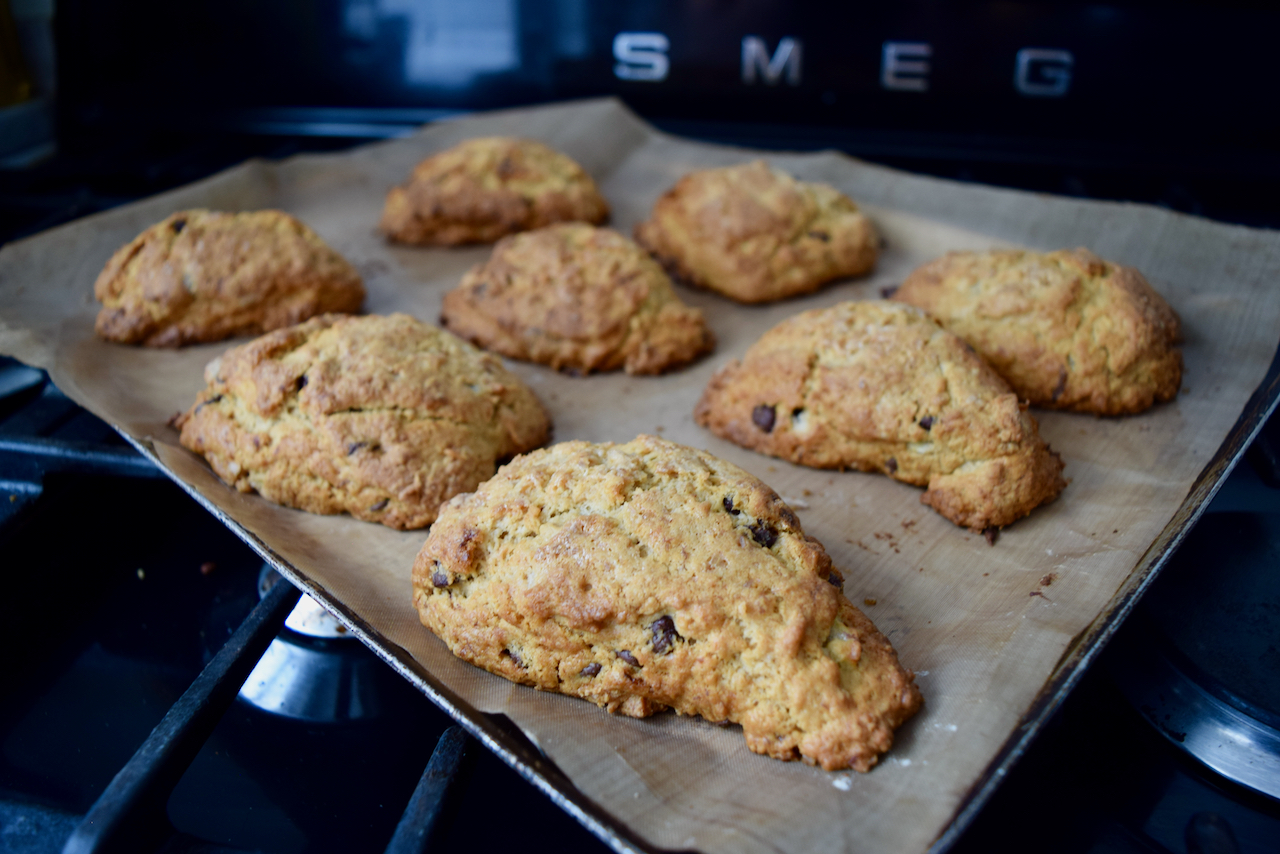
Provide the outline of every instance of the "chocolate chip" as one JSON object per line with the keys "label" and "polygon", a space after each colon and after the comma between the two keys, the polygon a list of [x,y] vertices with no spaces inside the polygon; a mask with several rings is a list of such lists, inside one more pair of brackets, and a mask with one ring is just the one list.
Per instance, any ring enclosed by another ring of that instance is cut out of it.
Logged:
{"label": "chocolate chip", "polygon": [[994,526],[990,526],[981,531],[989,546],[994,546],[998,537],[999,531],[998,527]]}
{"label": "chocolate chip", "polygon": [[350,443],[347,447],[347,455],[351,455],[368,446],[369,442],[361,442]]}
{"label": "chocolate chip", "polygon": [[930,415],[926,415],[918,422],[920,427],[927,431],[931,430],[934,423],[934,417]]}
{"label": "chocolate chip", "polygon": [[449,586],[449,578],[446,572],[440,571],[434,571],[431,577],[433,585],[438,588],[441,588]]}
{"label": "chocolate chip", "polygon": [[732,496],[725,496],[723,500],[723,505],[726,511],[732,515],[739,515],[741,511],[735,509]]}
{"label": "chocolate chip", "polygon": [[500,654],[500,655],[509,657],[516,666],[523,668],[527,667],[526,666],[517,653],[508,649],[503,649]]}
{"label": "chocolate chip", "polygon": [[898,464],[896,458],[891,457],[886,460],[885,467],[889,474],[893,474],[897,472],[898,468]]}
{"label": "chocolate chip", "polygon": [[300,391],[308,385],[308,377],[304,374],[297,378],[296,383],[296,389]]}
{"label": "chocolate chip", "polygon": [[880,288],[880,293],[883,299],[887,299],[891,298],[899,288],[898,284]]}
{"label": "chocolate chip", "polygon": [[375,512],[380,511],[386,508],[389,503],[389,499],[384,498],[376,503],[370,507],[370,511]]}
{"label": "chocolate chip", "polygon": [[759,429],[766,433],[771,432],[775,424],[776,415],[773,406],[759,405],[752,410],[752,421]]}
{"label": "chocolate chip", "polygon": [[632,653],[628,650],[621,650],[616,653],[618,657],[628,664],[635,667],[640,667],[641,665]]}
{"label": "chocolate chip", "polygon": [[808,236],[824,242],[829,242],[830,238],[829,234],[825,232],[816,230],[808,231]]}
{"label": "chocolate chip", "polygon": [[601,672],[602,666],[598,663],[593,662],[584,667],[580,672],[580,675],[584,677],[593,678]]}
{"label": "chocolate chip", "polygon": [[223,395],[217,394],[203,401],[195,407],[195,412],[197,412],[205,406],[211,404],[217,403],[223,399]]}
{"label": "chocolate chip", "polygon": [[759,521],[749,529],[756,542],[769,549],[777,542],[778,536],[776,529],[764,522]]}
{"label": "chocolate chip", "polygon": [[655,653],[662,654],[672,649],[675,640],[681,638],[676,629],[673,618],[669,616],[663,616],[654,621],[650,626],[652,635],[652,644]]}
{"label": "chocolate chip", "polygon": [[1061,368],[1060,370],[1058,382],[1053,391],[1050,399],[1055,402],[1058,400],[1065,391],[1067,380],[1067,372]]}
{"label": "chocolate chip", "polygon": [[842,574],[837,570],[833,568],[827,578],[827,582],[838,589],[843,589],[844,580]]}
{"label": "chocolate chip", "polygon": [[187,224],[187,220],[183,218],[174,220],[171,224],[171,228],[175,234],[181,233]]}

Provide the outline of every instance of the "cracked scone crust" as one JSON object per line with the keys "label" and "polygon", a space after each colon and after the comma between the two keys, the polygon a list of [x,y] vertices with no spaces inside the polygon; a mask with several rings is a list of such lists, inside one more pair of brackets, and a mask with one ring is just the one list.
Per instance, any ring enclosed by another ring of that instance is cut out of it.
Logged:
{"label": "cracked scone crust", "polygon": [[894,729],[919,709],[922,697],[887,640],[840,592],[841,578],[821,544],[804,534],[795,515],[772,490],[744,471],[706,453],[643,435],[627,445],[568,442],[515,459],[474,494],[459,496],[444,506],[413,568],[414,598],[421,620],[461,658],[514,681],[583,698],[611,711],[641,717],[669,708],[713,721],[741,723],[750,750],[782,759],[801,759],[827,768],[868,770],[890,746]]}
{"label": "cracked scone crust", "polygon": [[358,312],[366,293],[359,272],[305,224],[281,211],[269,210],[235,213],[189,210],[173,214],[115,252],[94,284],[95,298],[103,304],[94,326],[101,337],[122,343],[164,347],[216,341],[239,335],[256,334],[290,325],[325,312]]}
{"label": "cracked scone crust", "polygon": [[190,410],[176,420],[184,447],[204,456],[221,479],[243,492],[256,491],[272,502],[322,514],[344,513],[404,530],[431,524],[445,499],[471,489],[492,475],[499,460],[544,444],[550,428],[548,417],[532,392],[502,366],[500,360],[441,330],[406,315],[358,317],[325,315],[233,348],[205,369],[206,386]]}
{"label": "cracked scone crust", "polygon": [[504,238],[495,246],[491,259],[467,272],[458,288],[443,297],[442,321],[447,328],[481,346],[507,356],[580,373],[624,369],[631,374],[656,374],[687,364],[714,347],[714,339],[700,311],[680,302],[665,271],[637,245],[613,230],[575,223],[556,225]]}
{"label": "cracked scone crust", "polygon": [[1019,395],[1036,406],[1107,415],[1133,414],[1175,397],[1181,384],[1180,323],[1175,312],[1137,270],[1107,262],[1083,248],[1046,253],[1007,251],[952,253],[914,270],[893,297],[926,310],[975,348],[1010,384]]}
{"label": "cracked scone crust", "polygon": [[695,421],[722,437],[753,450],[812,467],[879,471],[906,483],[928,487],[920,500],[954,523],[976,530],[1005,526],[1057,496],[1065,486],[1062,461],[1039,436],[1037,425],[1006,384],[966,344],[919,309],[890,301],[848,302],[798,315],[774,327],[749,349],[742,360],[729,363],[712,378],[696,408]]}
{"label": "cracked scone crust", "polygon": [[392,188],[387,195],[380,228],[390,239],[407,244],[445,246],[494,241],[506,235],[559,222],[580,221],[599,224],[607,219],[610,210],[589,174],[571,158],[535,141],[502,137],[470,139],[419,162],[406,184]]}
{"label": "cracked scone crust", "polygon": [[873,224],[848,197],[826,184],[799,181],[759,160],[735,166],[697,171],[684,176],[658,200],[648,220],[635,226],[635,239],[685,281],[745,303],[761,303],[812,292],[831,280],[868,273],[876,263],[879,239]]}

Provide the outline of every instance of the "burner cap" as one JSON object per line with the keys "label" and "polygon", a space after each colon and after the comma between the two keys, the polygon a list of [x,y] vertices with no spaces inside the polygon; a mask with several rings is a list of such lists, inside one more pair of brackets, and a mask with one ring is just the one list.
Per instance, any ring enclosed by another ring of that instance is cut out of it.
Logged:
{"label": "burner cap", "polygon": [[1273,570],[1280,561],[1280,514],[1260,512],[1209,512],[1200,520],[1135,611],[1110,656],[1112,674],[1132,705],[1170,741],[1224,777],[1274,798],[1280,798],[1280,656],[1275,639],[1280,636],[1280,574]]}

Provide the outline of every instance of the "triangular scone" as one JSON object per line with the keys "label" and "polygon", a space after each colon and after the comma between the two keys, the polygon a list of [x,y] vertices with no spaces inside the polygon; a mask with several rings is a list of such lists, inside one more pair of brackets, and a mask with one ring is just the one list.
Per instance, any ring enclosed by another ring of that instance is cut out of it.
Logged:
{"label": "triangular scone", "polygon": [[256,491],[275,503],[323,514],[344,513],[399,529],[421,528],[433,522],[442,501],[475,487],[493,474],[498,462],[546,442],[551,421],[534,394],[492,354],[486,353],[442,330],[403,314],[361,317],[326,315],[271,333],[230,350],[205,368],[206,387],[189,410],[175,419],[183,446],[205,457],[219,477],[242,492]]}
{"label": "triangular scone", "polygon": [[1106,415],[1134,414],[1175,396],[1181,384],[1180,324],[1178,316],[1137,270],[1102,260],[1085,248],[1044,253],[1019,251],[953,252],[913,271],[892,298],[925,309],[977,350],[1022,398],[1037,406]]}
{"label": "triangular scone", "polygon": [[849,767],[867,771],[891,745],[893,731],[922,705],[921,695],[885,637],[842,595],[841,578],[821,544],[804,534],[796,517],[779,496],[752,475],[711,455],[647,435],[624,445],[569,442],[519,457],[476,491],[446,503],[413,567],[414,598],[421,620],[461,658],[514,681],[584,698],[611,711],[641,717],[669,708],[716,722],[740,723],[751,750],[781,759],[802,759],[830,770]]}
{"label": "triangular scone", "polygon": [[964,343],[919,309],[890,301],[848,302],[794,316],[770,330],[738,361],[731,362],[712,378],[696,408],[695,420],[720,436],[757,451],[813,467],[880,471],[906,483],[929,487],[920,499],[952,522],[976,530],[1005,526],[1058,495],[1065,486],[1062,462],[1039,436],[1036,423],[1005,382]]}
{"label": "triangular scone", "polygon": [[609,207],[591,176],[573,159],[537,141],[506,137],[472,138],[422,160],[414,169],[407,183],[389,190],[379,226],[389,239],[402,243],[441,246],[491,242],[505,235],[561,222],[582,221],[599,224],[608,218]]}
{"label": "triangular scone", "polygon": [[685,175],[656,202],[648,220],[635,226],[634,238],[685,281],[745,303],[771,302],[815,291],[830,280],[867,273],[875,265],[880,241],[873,224],[850,198],[828,184],[800,181],[760,160],[723,168],[699,170]]}
{"label": "triangular scone", "polygon": [[450,331],[504,356],[547,364],[554,368],[579,373],[624,369],[631,374],[656,374],[683,366],[713,348],[715,340],[700,310],[682,304],[663,268],[635,243],[614,230],[581,223],[558,224],[502,238],[486,263],[471,268],[457,288],[444,295],[441,320]]}
{"label": "triangular scone", "polygon": [[322,313],[359,311],[366,292],[359,272],[304,223],[278,209],[230,213],[198,209],[178,212],[149,228],[115,252],[95,281],[95,298],[103,304],[94,326],[101,337],[121,343],[160,347],[173,347],[218,341],[238,335],[257,334],[295,324]]}

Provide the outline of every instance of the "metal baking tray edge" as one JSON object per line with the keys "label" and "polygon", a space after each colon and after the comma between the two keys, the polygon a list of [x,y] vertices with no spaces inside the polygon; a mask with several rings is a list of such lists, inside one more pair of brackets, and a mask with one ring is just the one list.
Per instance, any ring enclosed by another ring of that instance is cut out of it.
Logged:
{"label": "metal baking tray edge", "polygon": [[[949,822],[930,847],[927,854],[944,854],[958,839],[1122,623],[1194,525],[1280,401],[1280,375],[1276,372],[1280,351],[1266,381],[1255,391],[1222,445],[1200,473],[1182,504],[1096,619],[1074,639],[1018,725],[962,799]],[[296,568],[162,464],[149,441],[135,438],[118,425],[112,425],[134,448],[251,547],[279,573],[334,614],[362,642],[514,770],[619,854],[653,854],[670,850],[653,847],[578,789],[566,775],[503,716],[482,713],[452,693],[409,655]]]}

